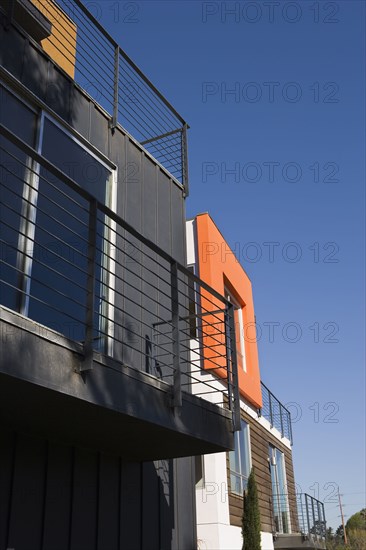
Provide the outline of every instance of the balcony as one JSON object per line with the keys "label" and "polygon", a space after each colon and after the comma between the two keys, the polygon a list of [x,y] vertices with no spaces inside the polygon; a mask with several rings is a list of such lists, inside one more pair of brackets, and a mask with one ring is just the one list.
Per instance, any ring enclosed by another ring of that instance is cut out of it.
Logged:
{"label": "balcony", "polygon": [[272,495],[273,515],[273,531],[275,535],[274,548],[280,550],[290,549],[295,550],[305,548],[322,549],[326,549],[326,523],[324,505],[322,502],[305,493],[300,493],[296,494],[296,507],[292,504],[290,495],[284,493]]}
{"label": "balcony", "polygon": [[[232,306],[222,297],[156,245],[144,237],[102,202],[45,157],[1,125],[1,272],[0,282],[2,343],[0,357],[0,407],[2,418],[14,426],[44,434],[51,433],[63,440],[123,453],[128,459],[146,460],[218,452],[232,447],[233,433],[239,412],[239,401],[235,355],[235,337]],[[226,377],[225,385],[202,384],[203,369],[207,372],[207,361],[212,369],[218,368]],[[192,329],[196,333],[195,368],[191,364]],[[214,404],[205,399],[207,392],[215,395]],[[203,387],[192,395],[192,387]]]}
{"label": "balcony", "polygon": [[[14,16],[24,5],[24,0],[14,0],[17,10],[10,9],[14,2],[5,3],[0,0],[0,12],[7,18],[7,30],[2,36],[1,51],[10,53],[0,60],[5,69],[17,77],[20,81],[24,80],[29,89],[46,100],[54,108],[56,95],[65,109],[73,99],[75,93],[69,89],[71,83],[101,107],[109,118],[109,124],[112,131],[118,127],[138,142],[173,179],[180,184],[186,196],[188,193],[187,132],[188,125],[176,110],[92,15],[80,0],[34,0],[44,21],[52,28],[51,34],[42,40],[35,40],[29,30],[30,22],[25,16],[21,18]],[[35,79],[32,83],[30,71],[23,67],[23,56],[28,63],[36,61],[34,72]],[[53,61],[58,70],[51,70],[46,66],[49,60]],[[14,59],[13,51],[18,51],[19,55]],[[79,109],[82,99],[77,99]]]}
{"label": "balcony", "polygon": [[287,438],[292,445],[293,441],[293,436],[292,431],[291,416],[290,412],[274,395],[262,381],[261,383],[263,404],[261,409],[259,411],[260,416],[261,416],[269,421],[271,428],[276,428],[283,438]]}

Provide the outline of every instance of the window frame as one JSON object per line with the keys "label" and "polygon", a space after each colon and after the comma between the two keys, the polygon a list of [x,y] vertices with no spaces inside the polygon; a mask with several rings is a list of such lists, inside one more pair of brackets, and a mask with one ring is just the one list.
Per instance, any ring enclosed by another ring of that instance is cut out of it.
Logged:
{"label": "window frame", "polygon": [[[23,189],[23,200],[18,245],[17,266],[21,268],[21,281],[19,285],[21,292],[21,300],[18,311],[21,315],[28,316],[29,311],[35,231],[36,230],[37,200],[39,190],[40,164],[31,159]],[[118,167],[75,130],[50,110],[43,108],[43,106],[35,105],[9,87],[1,78],[0,85],[36,115],[36,128],[33,148],[42,156],[45,123],[46,119],[111,173],[110,180],[106,187],[106,196],[105,205],[115,213],[117,209],[117,191]],[[106,300],[101,305],[99,316],[100,323],[105,323],[101,329],[106,336],[102,347],[108,355],[113,355],[114,332],[115,288],[117,225],[114,220],[108,219],[105,223],[105,232],[103,242],[103,247],[109,247],[108,253],[103,250],[105,264],[101,269],[101,285],[107,285]],[[102,279],[107,273],[107,280]]]}
{"label": "window frame", "polygon": [[[269,446],[270,473],[271,477],[271,487],[273,503],[272,502],[273,509],[273,513],[275,516],[275,500],[278,508],[278,532],[287,534],[292,532],[291,523],[291,518],[289,501],[287,476],[285,454],[281,449],[270,443]],[[281,456],[281,461],[282,473],[284,480],[283,493],[273,493],[273,486],[276,485],[277,491],[282,488],[279,486],[278,463],[277,456],[279,452]],[[286,514],[287,524],[287,529],[284,529],[283,514]],[[274,469],[276,479],[274,481],[272,474]],[[276,460],[276,464],[271,463],[274,457]],[[274,495],[277,495],[276,500]],[[286,497],[284,498],[278,498],[280,497]]]}
{"label": "window frame", "polygon": [[[225,298],[233,305],[234,309],[234,315],[235,317],[235,312],[238,312],[238,325],[239,335],[236,334],[236,348],[238,348],[238,342],[240,346],[240,350],[236,349],[237,356],[241,361],[240,368],[245,372],[247,372],[246,350],[244,334],[244,324],[243,307],[246,306],[241,306],[239,301],[234,292],[230,290],[228,286],[225,283],[224,290]],[[236,329],[236,320],[234,316],[235,329]]]}
{"label": "window frame", "polygon": [[[243,497],[243,493],[246,488],[249,477],[252,467],[251,445],[250,430],[250,424],[245,420],[241,418],[241,430],[234,433],[234,450],[229,452],[229,470],[230,492],[235,495]],[[243,473],[243,468],[244,462],[241,456],[241,450],[240,437],[241,433],[246,440],[244,440],[244,446],[247,445],[247,452],[248,458],[247,473]],[[237,452],[239,456],[238,462],[240,466],[240,472],[233,470],[231,466],[231,462],[230,457]],[[236,490],[236,487],[233,487],[232,480],[232,476],[239,477],[240,481],[240,491]],[[245,430],[243,430],[243,426],[245,423]]]}

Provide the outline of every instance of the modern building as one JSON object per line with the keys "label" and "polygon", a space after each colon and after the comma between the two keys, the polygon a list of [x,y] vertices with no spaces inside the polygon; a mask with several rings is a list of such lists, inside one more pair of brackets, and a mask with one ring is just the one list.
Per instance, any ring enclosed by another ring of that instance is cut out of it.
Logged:
{"label": "modern building", "polygon": [[[80,0],[0,0],[0,194],[0,419],[0,549],[41,550],[196,549],[195,456],[223,453],[234,448],[234,432],[241,422],[235,357],[234,310],[223,294],[198,279],[186,266],[185,233],[185,198],[188,193],[186,122],[91,14]],[[205,329],[221,338],[219,351],[211,338],[195,337],[200,346],[194,356],[220,360],[220,381],[210,402],[198,391],[204,365],[191,364],[191,334],[204,318]],[[261,395],[257,369],[247,396],[260,406]],[[226,320],[220,326],[215,323],[215,311]],[[192,305],[192,294],[200,305],[200,313]]]}
{"label": "modern building", "polygon": [[[306,494],[297,494],[296,489],[292,456],[292,430],[290,413],[262,382],[259,367],[252,288],[249,278],[212,219],[208,214],[202,214],[187,222],[187,264],[193,272],[227,299],[233,305],[234,313],[238,382],[240,397],[240,429],[235,434],[235,447],[233,451],[215,453],[197,458],[196,502],[199,548],[207,550],[240,550],[242,546],[243,495],[251,469],[254,468],[257,483],[261,525],[262,550],[313,548],[325,548],[325,520],[323,503]],[[211,402],[217,402],[217,389],[227,386],[225,372],[221,369],[220,358],[212,355],[206,349],[200,354],[201,340],[210,342],[209,350],[216,344],[215,349],[221,352],[224,345],[220,326],[226,321],[218,309],[209,328],[203,321],[192,335],[191,347],[192,367],[199,372],[200,383],[193,386],[193,391],[204,395]],[[212,331],[212,327],[218,328],[217,334]]]}

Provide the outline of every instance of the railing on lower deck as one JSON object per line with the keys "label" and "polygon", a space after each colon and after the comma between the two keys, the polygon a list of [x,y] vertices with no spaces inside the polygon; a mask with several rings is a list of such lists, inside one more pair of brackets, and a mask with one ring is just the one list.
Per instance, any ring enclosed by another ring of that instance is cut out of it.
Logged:
{"label": "railing on lower deck", "polygon": [[301,533],[306,540],[319,541],[325,541],[326,535],[326,521],[325,517],[324,504],[320,501],[305,493],[296,493],[296,499],[287,493],[272,494],[273,532],[279,534],[292,534]]}
{"label": "railing on lower deck", "polygon": [[326,537],[326,523],[324,503],[306,493],[299,493],[297,496],[297,504],[299,523],[301,532],[310,540],[321,541],[325,541]]}
{"label": "railing on lower deck", "polygon": [[[83,343],[85,357],[80,370],[87,371],[93,367],[94,351],[113,357],[121,368],[126,365],[138,368],[170,385],[172,396],[172,406],[179,407],[182,403],[182,391],[190,392],[195,384],[204,389],[194,394],[204,397],[206,393],[216,393],[215,403],[232,411],[234,430],[240,426],[240,409],[238,389],[233,308],[224,298],[153,243],[142,236],[122,219],[55,166],[0,124],[2,162],[1,167],[1,271],[0,286],[1,304],[61,333],[71,339]],[[200,345],[195,350],[195,365],[200,364],[202,369],[219,370],[226,383],[220,387],[209,381],[202,382],[201,370],[192,369],[190,343],[193,330]]]}
{"label": "railing on lower deck", "polygon": [[271,426],[276,428],[280,432],[282,437],[286,437],[293,444],[293,438],[290,411],[280,402],[263,382],[261,382],[262,392],[262,399],[263,403],[262,407],[259,411],[259,414],[265,418],[270,422]]}

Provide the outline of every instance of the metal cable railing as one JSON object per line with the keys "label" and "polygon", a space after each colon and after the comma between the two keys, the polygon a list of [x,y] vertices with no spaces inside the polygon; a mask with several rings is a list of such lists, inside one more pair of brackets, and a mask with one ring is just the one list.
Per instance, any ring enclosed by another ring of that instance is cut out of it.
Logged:
{"label": "metal cable railing", "polygon": [[305,540],[320,541],[324,541],[326,537],[326,523],[324,505],[322,502],[305,493],[297,493],[296,498],[287,493],[274,493],[271,498],[272,506],[273,529],[275,533],[285,533],[289,534],[294,533],[301,533]]}
{"label": "metal cable railing", "polygon": [[[236,360],[233,306],[224,298],[153,243],[142,236],[121,218],[49,161],[1,125],[0,129],[1,141],[1,267],[0,290],[2,304],[68,337],[83,344],[84,354],[81,371],[92,369],[95,351],[114,358],[120,366],[127,365],[144,371],[170,386],[173,406],[182,405],[182,391],[204,398],[209,394],[214,396],[213,402],[232,411],[235,430],[241,424]],[[212,377],[204,375],[214,371],[224,383],[220,385]],[[194,346],[191,338],[194,331]]]}
{"label": "metal cable railing", "polygon": [[[60,17],[57,22],[58,35],[51,35],[48,40],[59,54],[74,68],[74,80],[111,115],[113,129],[118,123],[125,129],[165,168],[183,185],[188,195],[187,140],[187,123],[135,64],[88,10],[80,0],[54,0],[76,27],[76,42],[73,29]],[[47,17],[55,17],[49,11],[46,6],[42,6],[42,12]],[[62,39],[62,47],[60,43],[60,35]]]}
{"label": "metal cable railing", "polygon": [[291,417],[290,411],[280,402],[263,382],[261,382],[262,394],[262,407],[259,411],[259,414],[265,418],[270,422],[271,426],[276,428],[280,432],[282,437],[286,437],[293,444],[293,439]]}
{"label": "metal cable railing", "polygon": [[297,496],[297,505],[300,528],[301,532],[310,540],[325,541],[326,537],[326,523],[324,503],[305,493],[299,493]]}

